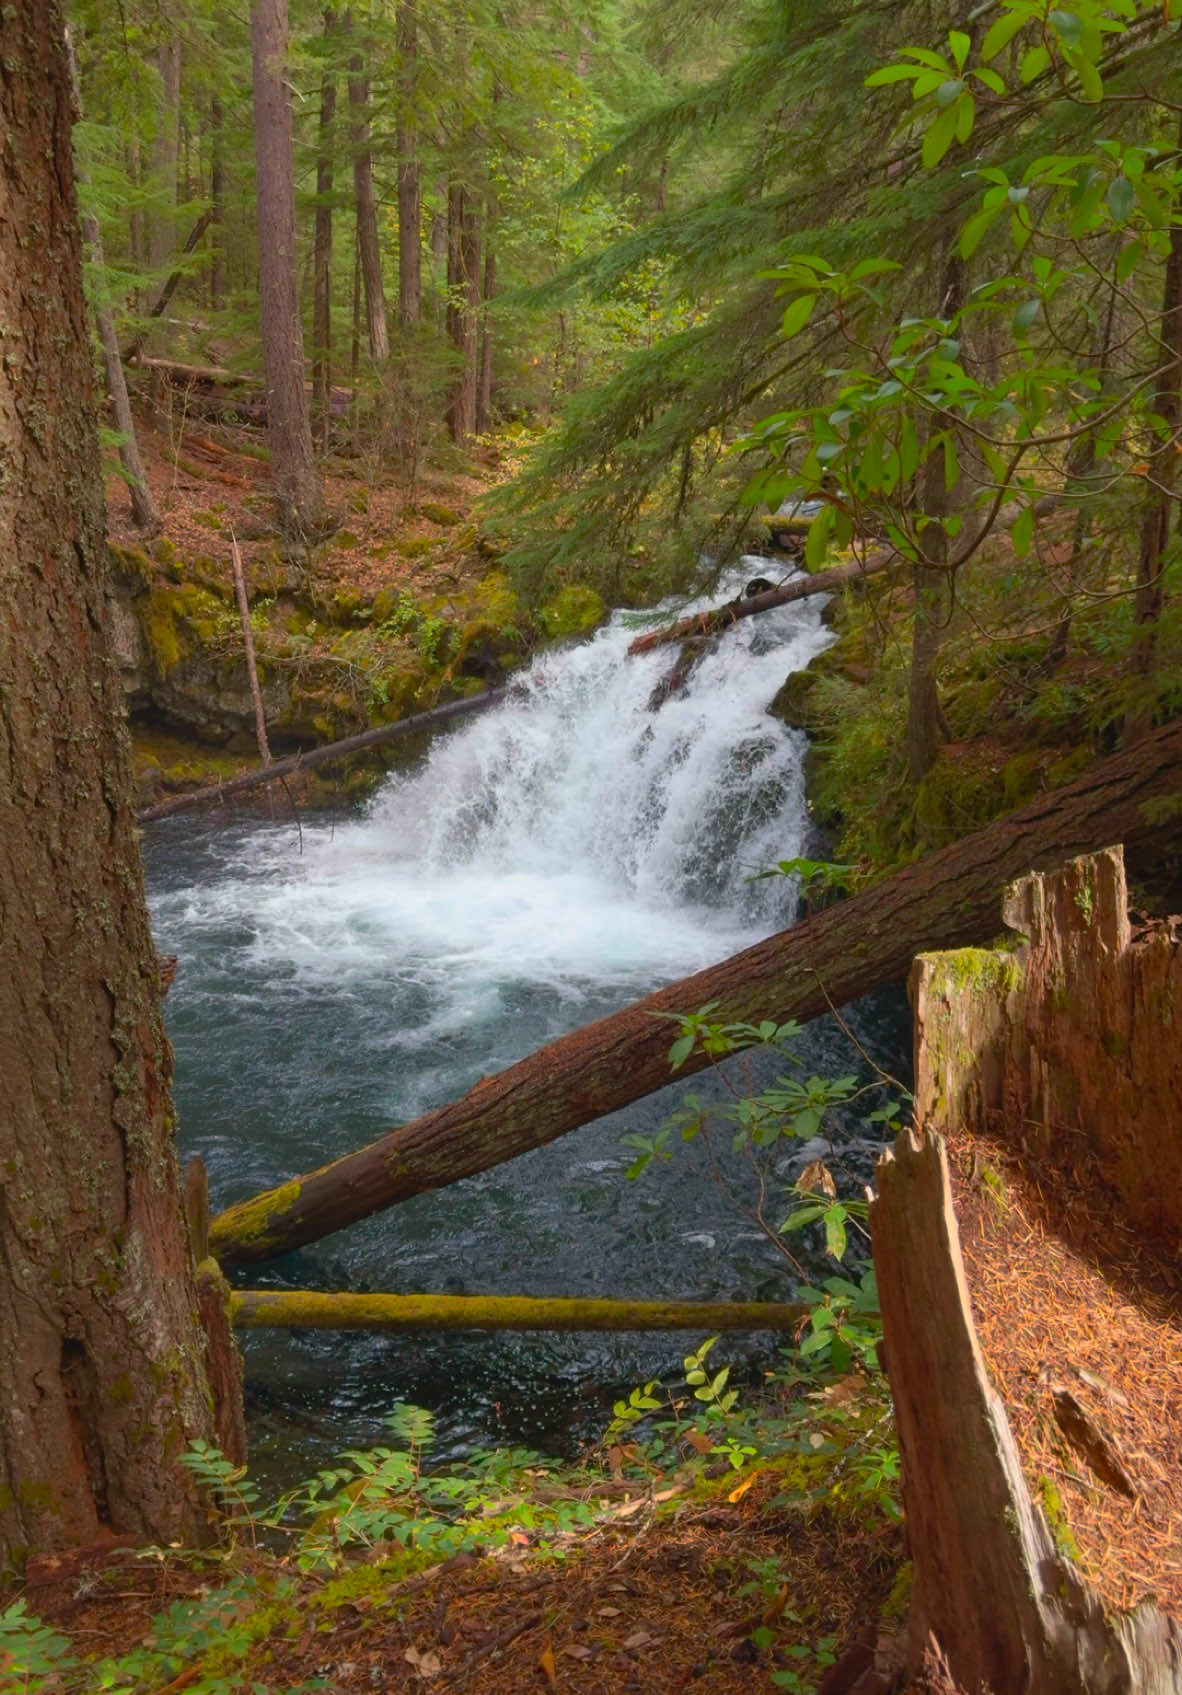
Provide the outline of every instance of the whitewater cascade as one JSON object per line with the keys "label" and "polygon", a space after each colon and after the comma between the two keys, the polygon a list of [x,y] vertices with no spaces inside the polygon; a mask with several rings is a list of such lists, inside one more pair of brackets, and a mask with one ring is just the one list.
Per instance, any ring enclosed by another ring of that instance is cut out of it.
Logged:
{"label": "whitewater cascade", "polygon": [[[804,737],[769,717],[766,707],[787,674],[802,667],[830,641],[817,604],[806,600],[738,624],[704,654],[679,691],[652,709],[652,696],[677,659],[668,651],[628,658],[627,646],[650,615],[618,614],[589,641],[544,653],[512,680],[505,702],[434,741],[422,760],[388,778],[361,816],[293,825],[169,819],[149,830],[145,845],[157,941],[181,960],[167,1010],[177,1061],[182,1147],[206,1159],[216,1206],[316,1166],[451,1098],[559,1034],[722,957],[792,920],[795,892],[784,878],[755,880],[759,870],[813,848],[803,789]],[[721,1295],[765,1290],[767,1245],[682,1161],[661,1193],[625,1183],[621,1133],[658,1124],[671,1104],[657,1097],[520,1161],[399,1207],[307,1250],[269,1274],[291,1284],[490,1292]],[[556,1379],[614,1381],[653,1361],[603,1339],[425,1340],[418,1345],[324,1336],[251,1341],[251,1373],[282,1406],[305,1405],[373,1407],[394,1392],[439,1405],[463,1388],[458,1440],[476,1403],[502,1406],[511,1389],[499,1372],[552,1398]]]}

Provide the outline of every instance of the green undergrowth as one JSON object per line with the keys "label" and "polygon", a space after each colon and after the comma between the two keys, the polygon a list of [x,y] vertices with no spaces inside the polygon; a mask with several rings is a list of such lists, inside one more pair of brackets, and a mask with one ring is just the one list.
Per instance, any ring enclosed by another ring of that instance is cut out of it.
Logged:
{"label": "green undergrowth", "polygon": [[830,835],[836,856],[858,866],[855,883],[869,881],[947,844],[1079,776],[1093,760],[1117,749],[1130,713],[1161,723],[1182,709],[1182,615],[1169,600],[1158,627],[1152,676],[1142,676],[1131,657],[1137,634],[1129,596],[1095,592],[1067,612],[1053,580],[1040,578],[1010,559],[997,559],[946,606],[937,676],[948,735],[931,769],[917,787],[908,779],[906,741],[912,618],[907,588],[874,583],[833,603],[829,615],[838,639],[802,673],[789,677],[773,709],[812,736],[808,789],[814,816]]}
{"label": "green undergrowth", "polygon": [[[622,1486],[630,1485],[659,1522],[709,1501],[746,1502],[752,1515],[793,1516],[805,1534],[811,1515],[822,1512],[861,1530],[899,1517],[897,1460],[884,1381],[876,1372],[841,1374],[788,1348],[757,1394],[745,1402],[711,1360],[714,1337],[686,1357],[680,1379],[640,1386],[619,1402],[602,1443],[577,1464],[562,1465],[520,1448],[478,1452],[462,1463],[432,1468],[433,1417],[422,1409],[403,1405],[391,1415],[389,1446],[353,1451],[274,1503],[264,1504],[248,1473],[205,1444],[193,1447],[186,1459],[217,1520],[224,1545],[216,1554],[145,1549],[140,1555],[148,1571],[187,1566],[201,1581],[156,1616],[139,1646],[118,1657],[92,1657],[56,1628],[42,1623],[23,1596],[0,1609],[0,1690],[60,1695],[147,1695],[173,1683],[196,1695],[298,1695],[327,1685],[315,1679],[295,1685],[268,1680],[269,1642],[355,1623],[360,1609],[377,1626],[400,1609],[400,1586],[458,1554],[528,1546],[531,1562],[575,1559],[586,1536],[619,1518]],[[772,1673],[786,1688],[811,1689],[805,1674],[827,1664],[828,1643],[790,1673]],[[771,1650],[790,1620],[758,1626],[754,1647]],[[91,1591],[128,1584],[126,1568],[90,1579]]]}

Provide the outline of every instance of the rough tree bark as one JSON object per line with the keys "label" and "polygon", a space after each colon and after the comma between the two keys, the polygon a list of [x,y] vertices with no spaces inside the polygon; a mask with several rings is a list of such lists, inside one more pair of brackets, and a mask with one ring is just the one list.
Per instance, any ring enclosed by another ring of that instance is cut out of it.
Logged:
{"label": "rough tree bark", "polygon": [[447,323],[449,338],[460,357],[460,368],[447,411],[448,428],[453,440],[461,444],[475,434],[478,384],[477,341],[480,302],[481,224],[478,199],[470,189],[454,179],[448,189],[448,296]]}
{"label": "rough tree bark", "polygon": [[204,1527],[179,1456],[190,1438],[216,1436],[174,1147],[170,1049],[162,1025],[159,969],[148,923],[133,811],[133,782],[118,675],[108,650],[104,516],[71,155],[70,90],[62,9],[56,0],[18,0],[0,13],[0,126],[6,138],[0,193],[0,317],[10,332],[0,374],[0,526],[7,540],[0,559],[0,1029],[0,1568],[34,1550],[51,1550],[121,1532],[164,1544],[200,1536]]}
{"label": "rough tree bark", "polygon": [[[327,452],[331,422],[331,363],[334,163],[333,146],[336,100],[336,78],[328,62],[322,76],[318,137],[315,227],[313,262],[313,355],[312,364],[313,410],[318,445],[321,452]],[[336,25],[336,11],[328,6],[323,13],[324,42],[329,47]]]}
{"label": "rough tree bark", "polygon": [[155,54],[161,87],[157,129],[151,145],[151,170],[157,203],[151,214],[149,224],[149,262],[155,271],[162,274],[174,257],[176,243],[176,216],[182,58],[181,31],[168,8],[161,8],[160,24],[164,34]]}
{"label": "rough tree bark", "polygon": [[959,1686],[971,1691],[1023,1689],[1034,1695],[1111,1695],[1182,1690],[1182,1627],[1149,1604],[1110,1619],[1098,1595],[1058,1549],[1027,1485],[1004,1405],[991,1386],[973,1323],[940,1130],[1036,1136],[1038,1148],[1067,1179],[1082,1143],[1089,1146],[1127,1205],[1129,1221],[1166,1244],[1182,1230],[1182,1154],[1179,1110],[1182,952],[1168,922],[1150,926],[1133,940],[1121,849],[1111,848],[1012,884],[1001,910],[1021,939],[1019,946],[917,957],[910,984],[916,1015],[916,1118],[927,1134],[905,1133],[879,1166],[871,1224],[888,1366],[900,1441],[909,1542],[914,1568],[908,1636],[912,1670],[934,1638]]}
{"label": "rough tree bark", "polygon": [[[364,286],[369,347],[374,363],[382,364],[389,358],[389,340],[382,272],[371,140],[370,105],[370,80],[364,73],[364,55],[358,51],[349,60],[348,95],[352,116],[353,168],[356,211],[356,233]],[[353,30],[352,11],[347,10],[344,22],[346,33]]]}
{"label": "rough tree bark", "polygon": [[399,236],[399,319],[404,327],[419,323],[422,308],[422,208],[417,115],[414,104],[417,79],[417,13],[414,0],[403,0],[398,12],[397,41],[399,55],[397,141],[398,224]]}
{"label": "rough tree bark", "polygon": [[[211,1228],[212,1251],[228,1265],[266,1260],[408,1197],[498,1164],[642,1097],[668,1082],[669,1027],[660,1014],[692,1011],[715,1000],[722,1020],[808,1019],[883,984],[905,978],[915,954],[927,948],[957,946],[987,938],[997,930],[999,893],[1015,877],[1117,838],[1137,847],[1176,846],[1177,820],[1159,801],[1182,788],[1182,721],[1175,721],[1137,746],[1099,764],[1083,777],[789,930],[574,1033],[476,1085],[465,1097],[392,1131],[373,1144],[220,1214]],[[699,1054],[682,1066],[683,1076],[707,1063]]]}
{"label": "rough tree bark", "polygon": [[269,439],[274,490],[280,527],[302,538],[318,529],[322,513],[322,484],[313,460],[299,291],[290,98],[285,78],[289,47],[288,0],[253,0],[251,15],[252,55],[256,142],[260,288]]}

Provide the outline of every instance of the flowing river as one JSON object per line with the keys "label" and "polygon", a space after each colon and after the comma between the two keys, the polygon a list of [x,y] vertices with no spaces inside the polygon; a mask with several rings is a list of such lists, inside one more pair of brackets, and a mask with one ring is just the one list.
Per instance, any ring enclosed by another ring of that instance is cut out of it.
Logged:
{"label": "flowing river", "polygon": [[[158,945],[181,956],[166,1014],[176,1049],[182,1152],[205,1158],[215,1209],[320,1164],[445,1101],[553,1038],[792,922],[796,896],[785,878],[752,880],[764,866],[817,848],[803,793],[804,740],[765,713],[785,675],[806,665],[831,639],[812,600],[739,623],[693,671],[684,690],[652,709],[653,690],[674,664],[675,649],[627,658],[638,617],[622,613],[587,643],[540,655],[499,706],[437,740],[413,768],[388,778],[363,815],[290,824],[167,821],[150,829],[144,847]],[[447,1292],[788,1299],[787,1267],[752,1221],[719,1194],[699,1143],[633,1184],[623,1134],[653,1131],[677,1104],[674,1089],[495,1170],[411,1201],[250,1275],[252,1285]],[[252,1461],[263,1470],[302,1474],[342,1447],[379,1439],[383,1414],[400,1398],[436,1409],[443,1452],[504,1440],[562,1449],[600,1428],[612,1391],[677,1365],[695,1337],[287,1333],[253,1332],[246,1343]],[[837,1026],[821,1020],[800,1039],[805,1072],[848,1072],[860,1063]],[[902,1037],[899,1004],[881,997],[856,1009],[851,1022],[871,1048],[897,1061]],[[867,1160],[867,1136],[851,1121],[838,1132],[855,1164]],[[753,1344],[738,1337],[719,1346],[732,1359]]]}

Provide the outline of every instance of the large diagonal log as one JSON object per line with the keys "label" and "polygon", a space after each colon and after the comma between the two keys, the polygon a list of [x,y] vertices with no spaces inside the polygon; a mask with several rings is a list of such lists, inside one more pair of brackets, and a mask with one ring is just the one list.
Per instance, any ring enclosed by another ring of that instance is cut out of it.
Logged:
{"label": "large diagonal log", "polygon": [[[997,933],[1000,892],[1016,877],[1120,840],[1133,850],[1175,848],[1182,839],[1182,720],[1176,720],[1077,779],[847,900],[722,962],[570,1034],[477,1085],[460,1099],[391,1131],[376,1142],[220,1214],[211,1229],[211,1250],[227,1267],[268,1260],[408,1197],[497,1165],[649,1094],[669,1082],[670,1013],[691,1012],[714,1000],[721,1020],[806,1020],[906,975],[917,952],[985,941]],[[680,1068],[683,1076],[709,1062],[697,1052]]]}

